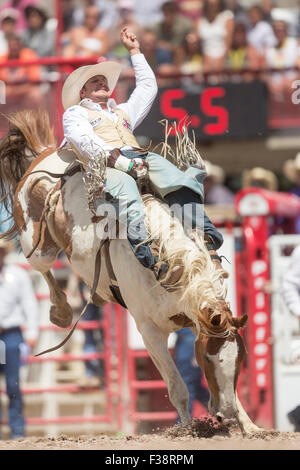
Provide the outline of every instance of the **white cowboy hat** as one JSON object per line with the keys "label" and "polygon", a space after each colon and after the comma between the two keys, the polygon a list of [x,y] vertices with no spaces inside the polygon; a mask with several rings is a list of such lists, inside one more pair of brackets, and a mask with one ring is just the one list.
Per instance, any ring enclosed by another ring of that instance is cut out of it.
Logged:
{"label": "white cowboy hat", "polygon": [[117,62],[109,61],[105,61],[98,64],[83,66],[72,72],[65,81],[62,91],[62,102],[65,109],[66,109],[77,104],[81,101],[80,92],[87,81],[91,78],[97,75],[102,75],[106,77],[110,92],[112,93],[116,85],[122,69],[122,65]]}
{"label": "white cowboy hat", "polygon": [[211,178],[216,184],[221,184],[224,182],[225,178],[225,173],[223,169],[220,166],[212,164],[212,163],[206,160],[204,162],[207,175],[207,177]]}
{"label": "white cowboy hat", "polygon": [[286,177],[292,182],[297,182],[299,181],[300,171],[300,153],[298,153],[293,161],[292,159],[286,161],[283,167],[283,171]]}
{"label": "white cowboy hat", "polygon": [[265,189],[272,191],[276,191],[278,188],[278,181],[276,176],[273,172],[260,167],[256,167],[250,170],[245,170],[242,175],[242,184],[243,188],[247,187],[252,186],[254,181],[256,182],[260,182]]}

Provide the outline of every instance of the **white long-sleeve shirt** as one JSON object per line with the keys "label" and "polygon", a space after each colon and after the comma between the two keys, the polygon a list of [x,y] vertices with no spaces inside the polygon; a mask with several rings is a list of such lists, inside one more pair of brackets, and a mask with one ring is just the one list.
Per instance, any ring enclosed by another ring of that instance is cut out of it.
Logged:
{"label": "white long-sleeve shirt", "polygon": [[247,37],[249,44],[257,49],[262,52],[264,52],[265,48],[270,47],[275,47],[276,43],[276,38],[274,34],[273,30],[270,24],[265,21],[260,21],[248,32]]}
{"label": "white long-sleeve shirt", "polygon": [[283,278],[283,283],[281,289],[281,293],[284,300],[290,312],[296,316],[300,317],[300,245],[294,249],[292,254],[289,266]]}
{"label": "white long-sleeve shirt", "polygon": [[36,300],[31,280],[26,271],[18,266],[11,264],[4,264],[0,274],[0,328],[7,329],[17,327],[25,327],[24,335],[28,339],[36,339],[38,336],[38,320],[39,316],[37,300]]}
{"label": "white long-sleeve shirt", "polygon": [[[104,112],[112,121],[117,122],[117,116],[113,109],[121,109],[129,116],[131,124],[132,131],[145,119],[151,108],[154,100],[157,94],[158,89],[155,76],[151,68],[147,62],[143,54],[136,54],[131,57],[136,79],[136,86],[127,102],[117,105],[114,99],[109,99],[107,106],[109,110],[102,110],[101,105],[89,99],[84,99],[77,105],[71,107],[66,110],[63,116],[63,122],[64,134],[67,141],[75,146],[78,151],[84,156],[90,158],[94,158],[99,151],[99,147],[105,151],[110,151],[114,148],[108,144],[95,133],[92,126],[89,121],[87,108]],[[123,150],[131,148],[124,146]]]}

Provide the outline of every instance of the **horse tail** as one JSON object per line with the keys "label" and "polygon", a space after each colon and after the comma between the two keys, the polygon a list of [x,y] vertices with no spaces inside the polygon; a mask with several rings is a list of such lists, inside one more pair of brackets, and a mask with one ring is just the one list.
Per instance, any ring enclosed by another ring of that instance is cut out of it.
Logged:
{"label": "horse tail", "polygon": [[[37,157],[45,148],[56,148],[56,142],[50,122],[49,116],[47,112],[42,110],[24,110],[18,112],[12,113],[6,116],[9,123],[9,129],[6,135],[2,139],[0,143],[0,200],[9,216],[7,221],[13,219],[12,211],[15,193],[18,184],[29,167],[33,159]],[[13,238],[17,231],[15,223],[9,230],[1,234],[0,238]]]}

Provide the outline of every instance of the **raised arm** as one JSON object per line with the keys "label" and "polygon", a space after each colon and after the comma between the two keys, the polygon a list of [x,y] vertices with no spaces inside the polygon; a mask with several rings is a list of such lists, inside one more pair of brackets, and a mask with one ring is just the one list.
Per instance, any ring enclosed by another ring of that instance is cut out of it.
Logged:
{"label": "raised arm", "polygon": [[153,71],[147,62],[144,56],[141,52],[139,43],[135,35],[127,31],[127,28],[123,28],[121,32],[121,40],[123,44],[127,49],[131,56],[132,64],[134,69],[136,81],[136,86],[134,90],[126,103],[119,105],[129,116],[132,126],[133,131],[144,119],[150,111],[158,90],[156,79]]}

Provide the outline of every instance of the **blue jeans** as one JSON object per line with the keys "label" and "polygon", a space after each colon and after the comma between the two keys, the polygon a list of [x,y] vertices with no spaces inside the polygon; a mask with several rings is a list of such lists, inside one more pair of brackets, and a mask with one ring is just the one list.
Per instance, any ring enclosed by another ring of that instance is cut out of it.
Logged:
{"label": "blue jeans", "polygon": [[[5,346],[5,359],[6,363],[0,365],[0,371],[4,373],[6,381],[6,391],[9,401],[8,414],[10,431],[11,433],[11,438],[25,437],[25,421],[23,415],[23,402],[20,388],[19,377],[20,365],[21,367],[20,358],[20,346],[24,341],[21,330],[20,328],[14,328],[0,334],[0,340],[4,342]],[[2,413],[0,408],[0,419]]]}
{"label": "blue jeans", "polygon": [[177,367],[183,379],[187,386],[189,393],[189,402],[188,406],[189,410],[191,414],[194,401],[198,400],[201,404],[207,408],[210,394],[207,388],[203,386],[201,382],[203,374],[199,366],[196,365],[194,355],[194,347],[195,337],[190,328],[185,328],[176,332],[177,335],[177,339],[175,347],[175,354],[174,359]]}
{"label": "blue jeans", "polygon": [[[100,337],[101,334],[99,330],[84,330],[84,342],[83,349],[84,353],[94,353],[98,352],[101,348],[102,344],[102,337]],[[90,377],[95,376],[102,377],[104,373],[103,368],[103,361],[99,359],[93,359],[85,361],[85,367],[86,375]],[[100,321],[102,317],[102,312],[101,308],[91,303],[87,308],[84,318],[84,321]]]}
{"label": "blue jeans", "polygon": [[[203,181],[206,175],[205,171],[198,168],[192,167],[183,172],[170,162],[157,154],[149,152],[144,157],[149,166],[149,179],[153,188],[158,195],[170,205],[174,203],[179,203],[182,208],[186,204],[191,204],[194,209],[201,206],[200,213],[202,213],[204,224],[202,224],[204,230],[211,238],[214,249],[218,249],[223,242],[222,235],[218,232],[204,212],[203,208],[204,194]],[[114,204],[119,220],[127,220],[129,228],[127,236],[132,249],[140,262],[144,267],[152,268],[155,263],[149,243],[139,244],[149,237],[144,224],[144,206],[136,182],[131,176],[124,172],[111,168],[107,168],[106,189],[106,203]],[[193,216],[192,225],[196,223],[195,216]],[[138,155],[133,153],[131,158]],[[129,158],[131,152],[127,152]],[[134,228],[132,231],[130,227]]]}

